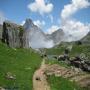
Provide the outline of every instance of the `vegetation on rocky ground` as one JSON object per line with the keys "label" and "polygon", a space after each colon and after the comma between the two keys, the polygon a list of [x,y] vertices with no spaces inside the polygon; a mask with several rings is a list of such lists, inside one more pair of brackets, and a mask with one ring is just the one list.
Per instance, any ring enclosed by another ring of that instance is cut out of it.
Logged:
{"label": "vegetation on rocky ground", "polygon": [[[90,87],[82,88],[79,86],[74,82],[72,82],[65,78],[61,77],[57,77],[53,75],[50,76],[49,75],[47,79],[51,87],[51,90],[90,90]],[[73,45],[73,46],[70,53],[69,52],[70,59],[72,57],[79,56],[80,56],[80,55],[85,57],[87,59],[85,60],[90,60],[90,45]],[[47,55],[59,55],[57,56],[62,55],[64,54],[65,47],[66,48],[68,47],[66,46],[60,45],[60,46],[50,49],[47,49],[46,52]],[[52,60],[50,59],[45,62],[50,65],[55,64],[57,64],[64,67],[69,68],[70,68],[70,66],[64,62],[56,60]]]}

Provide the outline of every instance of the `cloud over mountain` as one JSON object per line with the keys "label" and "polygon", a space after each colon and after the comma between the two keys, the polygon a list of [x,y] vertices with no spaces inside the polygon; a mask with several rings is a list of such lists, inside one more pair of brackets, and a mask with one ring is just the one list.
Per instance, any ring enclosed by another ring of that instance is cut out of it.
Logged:
{"label": "cloud over mountain", "polygon": [[29,46],[33,48],[50,48],[54,46],[53,40],[47,37],[47,36],[38,26],[34,25],[33,21],[31,19],[27,19],[24,25],[25,31],[26,31],[26,35],[25,35],[27,39],[28,41],[29,39]]}
{"label": "cloud over mountain", "polygon": [[72,0],[71,4],[65,5],[63,11],[62,9],[61,15],[62,19],[64,19],[68,18],[79,10],[84,8],[88,8],[86,7],[90,6],[90,4],[88,0]]}
{"label": "cloud over mountain", "polygon": [[44,25],[45,27],[45,21],[36,20],[35,22],[34,20],[34,24],[38,26],[38,27],[42,29],[43,27]]}
{"label": "cloud over mountain", "polygon": [[82,38],[86,35],[87,35],[87,34],[90,30],[90,26],[89,25],[85,25],[85,24],[79,21],[75,20],[74,20],[70,17],[78,11],[82,9],[87,8],[90,6],[90,2],[87,0],[72,0],[71,4],[69,4],[65,5],[63,11],[62,9],[61,15],[62,25],[61,26],[64,31],[65,32],[67,37],[65,41],[74,41],[78,40]]}
{"label": "cloud over mountain", "polygon": [[51,34],[59,29],[61,27],[54,25],[53,25],[49,28],[48,29],[46,33]]}

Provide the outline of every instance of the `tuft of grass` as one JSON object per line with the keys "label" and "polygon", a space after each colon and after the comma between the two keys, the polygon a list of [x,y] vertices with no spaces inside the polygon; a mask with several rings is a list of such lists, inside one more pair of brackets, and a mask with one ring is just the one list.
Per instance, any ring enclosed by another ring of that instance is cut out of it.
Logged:
{"label": "tuft of grass", "polygon": [[[29,49],[30,50],[24,49],[14,49],[10,48],[5,45],[1,43],[0,44],[0,86],[6,88],[8,90],[32,90],[33,85],[32,84],[32,78],[34,73],[37,68],[39,68],[41,61],[40,55],[34,52],[33,50]],[[7,72],[11,72],[12,74],[16,76],[16,80],[9,80],[5,78],[5,76]]]}

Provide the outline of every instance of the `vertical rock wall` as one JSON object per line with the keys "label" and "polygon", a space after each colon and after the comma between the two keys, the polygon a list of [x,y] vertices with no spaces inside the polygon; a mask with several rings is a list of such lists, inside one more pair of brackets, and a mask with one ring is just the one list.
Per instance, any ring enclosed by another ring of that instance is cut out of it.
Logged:
{"label": "vertical rock wall", "polygon": [[18,48],[23,47],[23,27],[19,25],[12,23],[8,22],[4,22],[3,25],[2,39],[2,42],[6,43],[7,45],[13,48]]}

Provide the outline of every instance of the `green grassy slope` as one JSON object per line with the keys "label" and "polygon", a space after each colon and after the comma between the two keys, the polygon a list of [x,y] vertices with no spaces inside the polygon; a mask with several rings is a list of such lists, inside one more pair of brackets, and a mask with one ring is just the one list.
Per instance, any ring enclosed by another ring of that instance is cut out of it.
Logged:
{"label": "green grassy slope", "polygon": [[52,90],[84,90],[82,89],[77,85],[75,84],[77,83],[71,82],[67,79],[60,77],[55,77],[53,74],[52,76],[48,76],[48,82],[50,83],[51,89]]}
{"label": "green grassy slope", "polygon": [[81,53],[85,54],[86,58],[87,56],[89,60],[90,58],[90,45],[81,45],[77,46],[79,45],[74,45],[70,53],[71,57],[72,56],[80,55]]}
{"label": "green grassy slope", "polygon": [[[15,50],[8,47],[7,46],[0,43],[0,86],[3,87],[7,88],[7,90],[15,90],[13,89],[18,90],[32,90],[32,78],[33,74],[37,68],[39,68],[41,61],[41,59],[39,55],[33,52],[30,51],[32,50],[21,49],[17,49]],[[10,72],[15,75],[16,75],[16,80],[9,80],[5,78],[5,74],[8,72]]]}
{"label": "green grassy slope", "polygon": [[[73,47],[70,53],[70,56],[76,56],[81,54],[81,53],[85,54],[90,60],[90,45],[73,45]],[[64,46],[60,46],[60,47],[48,49],[46,50],[46,54],[53,55],[58,55],[63,54],[66,47]]]}

